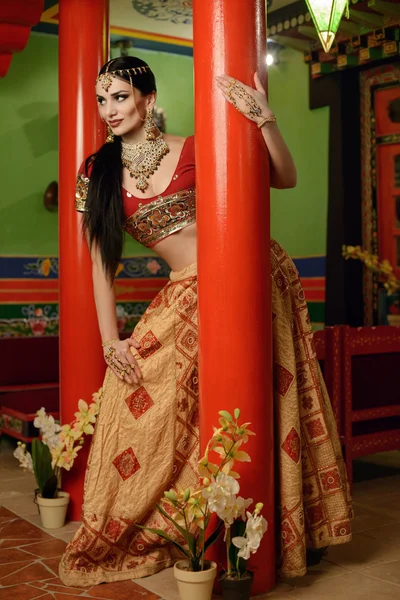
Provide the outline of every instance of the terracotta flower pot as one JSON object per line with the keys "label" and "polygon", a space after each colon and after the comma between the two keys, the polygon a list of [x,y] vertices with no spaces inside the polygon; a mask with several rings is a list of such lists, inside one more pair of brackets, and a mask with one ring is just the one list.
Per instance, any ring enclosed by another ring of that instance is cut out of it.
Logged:
{"label": "terracotta flower pot", "polygon": [[231,578],[224,576],[219,581],[222,590],[223,600],[249,600],[253,581],[253,573],[249,572],[243,576],[239,579]]}
{"label": "terracotta flower pot", "polygon": [[43,527],[47,529],[55,529],[63,527],[65,521],[67,509],[70,497],[67,492],[59,491],[57,498],[43,498],[39,493],[35,499],[39,507],[40,514]]}
{"label": "terracotta flower pot", "polygon": [[213,586],[217,571],[217,566],[215,562],[209,561],[205,561],[205,570],[196,572],[189,570],[190,564],[188,560],[181,560],[174,565],[174,575],[176,579],[181,600],[211,600],[213,590]]}

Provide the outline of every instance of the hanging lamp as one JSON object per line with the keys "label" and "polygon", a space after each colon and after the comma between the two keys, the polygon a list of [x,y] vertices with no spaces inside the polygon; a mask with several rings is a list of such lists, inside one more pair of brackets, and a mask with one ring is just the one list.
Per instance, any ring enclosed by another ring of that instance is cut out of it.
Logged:
{"label": "hanging lamp", "polygon": [[348,0],[305,0],[322,45],[325,52],[329,52],[339,27],[340,22],[346,8],[346,17],[349,18],[349,13]]}

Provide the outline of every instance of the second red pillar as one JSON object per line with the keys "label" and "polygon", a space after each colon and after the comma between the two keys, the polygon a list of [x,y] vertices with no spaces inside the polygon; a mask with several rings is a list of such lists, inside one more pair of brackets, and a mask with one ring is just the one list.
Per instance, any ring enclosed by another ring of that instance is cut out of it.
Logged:
{"label": "second red pillar", "polygon": [[263,512],[269,523],[269,530],[249,567],[255,574],[253,593],[265,592],[273,587],[275,580],[273,423],[269,238],[269,166],[265,143],[257,126],[227,104],[216,84],[216,76],[226,74],[254,87],[253,76],[257,70],[262,79],[265,74],[266,41],[264,0],[194,0],[194,46],[198,251],[200,349],[199,356],[201,415],[201,436],[203,448],[211,435],[213,425],[217,425],[218,411],[224,409],[232,412],[237,407],[241,409],[243,420],[251,422],[256,435],[245,448],[253,460],[240,468],[241,495],[265,503]]}

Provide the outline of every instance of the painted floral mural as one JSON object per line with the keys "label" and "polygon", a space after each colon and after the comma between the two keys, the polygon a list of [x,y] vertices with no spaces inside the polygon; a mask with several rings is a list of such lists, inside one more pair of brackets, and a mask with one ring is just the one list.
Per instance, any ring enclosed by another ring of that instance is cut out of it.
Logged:
{"label": "painted floral mural", "polygon": [[142,15],[160,21],[168,21],[175,24],[181,24],[192,25],[192,0],[132,0],[132,5],[135,10]]}

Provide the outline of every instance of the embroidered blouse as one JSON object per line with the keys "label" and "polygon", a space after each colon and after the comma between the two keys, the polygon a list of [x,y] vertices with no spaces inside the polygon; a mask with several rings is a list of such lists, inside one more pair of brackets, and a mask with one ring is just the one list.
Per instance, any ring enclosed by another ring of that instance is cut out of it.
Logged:
{"label": "embroidered blouse", "polygon": [[[178,163],[172,178],[166,190],[160,195],[149,198],[142,199],[133,195],[122,187],[122,195],[125,218],[124,229],[135,239],[150,249],[170,235],[196,222],[195,164],[194,135],[185,140]],[[86,171],[84,162],[80,167],[77,178],[75,207],[78,211],[82,212],[86,210],[85,206],[90,180],[91,167]]]}

